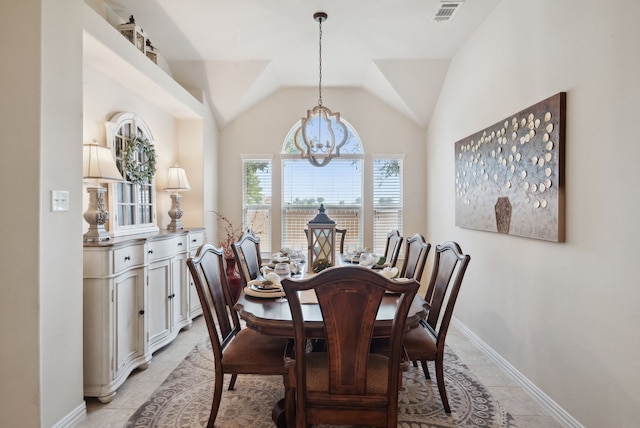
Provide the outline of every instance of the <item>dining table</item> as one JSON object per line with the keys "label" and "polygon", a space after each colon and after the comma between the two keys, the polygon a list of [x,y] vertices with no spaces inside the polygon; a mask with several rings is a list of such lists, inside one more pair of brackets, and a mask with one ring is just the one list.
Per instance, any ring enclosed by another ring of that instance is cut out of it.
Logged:
{"label": "dining table", "polygon": [[[238,299],[234,307],[241,319],[245,322],[246,326],[266,334],[281,337],[294,338],[294,331],[290,308],[287,301],[283,299],[253,297],[243,293]],[[314,339],[324,339],[324,327],[320,307],[311,294],[314,290],[306,290],[301,296],[302,309],[305,320],[305,330],[308,337]],[[387,294],[383,297],[379,308],[374,327],[374,337],[390,337],[393,320],[400,296],[394,294]],[[416,327],[422,319],[426,318],[429,310],[429,304],[420,296],[416,294],[407,315],[406,330]]]}
{"label": "dining table", "polygon": [[[285,298],[269,298],[259,297],[258,293],[247,294],[245,290],[235,303],[234,309],[245,323],[247,328],[251,328],[268,335],[290,338],[294,338],[294,328],[289,305]],[[323,339],[325,335],[322,314],[313,289],[299,292],[305,324],[305,334],[311,339]],[[377,315],[373,333],[373,337],[390,337],[394,316],[400,299],[400,295],[388,293],[383,296]],[[405,329],[415,328],[427,316],[430,306],[422,297],[416,294],[409,309]],[[287,427],[284,399],[277,402],[272,410],[272,418],[277,427]]]}
{"label": "dining table", "polygon": [[[294,337],[290,308],[286,299],[282,298],[269,298],[267,293],[252,292],[247,286],[236,302],[234,308],[248,327],[269,335],[290,338]],[[320,339],[324,337],[324,329],[322,315],[313,290],[299,291],[305,323],[305,331],[309,338]],[[399,300],[399,295],[389,293],[384,296],[379,308],[374,327],[374,337],[390,337],[393,319]],[[406,324],[406,330],[417,326],[419,322],[427,316],[430,306],[420,295],[416,294],[408,313]],[[338,269],[342,266],[351,266],[359,264],[353,258],[339,253],[336,258],[336,266],[331,269]],[[316,274],[307,272],[302,269],[299,275],[290,276],[293,280],[307,278]]]}

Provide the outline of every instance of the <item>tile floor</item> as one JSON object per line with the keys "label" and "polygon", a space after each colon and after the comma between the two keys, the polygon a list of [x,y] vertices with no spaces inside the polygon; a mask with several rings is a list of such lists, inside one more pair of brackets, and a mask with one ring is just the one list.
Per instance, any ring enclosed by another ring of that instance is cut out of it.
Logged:
{"label": "tile floor", "polygon": [[[93,398],[86,398],[87,416],[76,426],[82,428],[121,428],[140,405],[144,403],[151,394],[164,380],[168,375],[184,358],[201,338],[207,335],[206,326],[203,319],[199,317],[194,322],[191,328],[180,333],[174,342],[154,354],[152,361],[146,370],[135,370],[128,379],[118,390],[117,394],[110,403],[104,404]],[[499,367],[452,325],[447,338],[447,343],[478,378],[493,396],[497,398],[515,419],[519,427],[524,428],[538,427],[559,428],[563,426],[551,416],[525,391],[521,388]]]}

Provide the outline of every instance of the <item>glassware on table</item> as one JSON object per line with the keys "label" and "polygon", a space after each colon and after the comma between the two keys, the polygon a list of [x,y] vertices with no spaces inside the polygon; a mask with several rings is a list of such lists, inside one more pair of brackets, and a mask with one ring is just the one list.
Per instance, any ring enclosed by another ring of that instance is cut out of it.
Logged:
{"label": "glassware on table", "polygon": [[303,258],[302,251],[294,246],[294,248],[291,253],[290,255],[290,259],[291,265],[290,267],[292,276],[293,275],[298,275],[301,271],[301,263]]}
{"label": "glassware on table", "polygon": [[278,263],[275,265],[274,272],[282,279],[289,277],[291,274],[290,263]]}
{"label": "glassware on table", "polygon": [[[274,268],[274,273],[275,273],[279,276],[281,280],[283,279],[291,276],[290,263],[277,263]],[[284,296],[277,299],[276,298],[276,302],[286,302],[287,300]]]}
{"label": "glassware on table", "polygon": [[351,262],[352,262],[354,258],[357,254],[357,248],[356,244],[350,243],[351,244],[347,244],[345,259]]}
{"label": "glassware on table", "polygon": [[359,265],[365,267],[370,268],[374,265],[377,260],[377,256],[375,254],[367,252],[362,252],[360,255],[359,261]]}

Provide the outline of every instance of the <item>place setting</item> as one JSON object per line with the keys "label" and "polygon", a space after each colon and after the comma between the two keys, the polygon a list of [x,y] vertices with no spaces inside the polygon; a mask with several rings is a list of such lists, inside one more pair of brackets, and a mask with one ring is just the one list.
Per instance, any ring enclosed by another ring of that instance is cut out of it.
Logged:
{"label": "place setting", "polygon": [[248,296],[271,299],[279,299],[276,301],[286,301],[281,284],[282,279],[290,277],[294,278],[302,276],[302,267],[306,261],[303,253],[300,247],[295,245],[291,248],[287,247],[283,248],[277,253],[272,254],[271,259],[267,262],[262,264],[260,271],[262,277],[250,281],[245,288],[245,292]]}
{"label": "place setting", "polygon": [[343,261],[353,264],[357,264],[364,267],[375,269],[383,269],[389,266],[384,256],[379,256],[374,253],[369,251],[368,248],[349,244],[347,248],[346,254],[343,255]]}

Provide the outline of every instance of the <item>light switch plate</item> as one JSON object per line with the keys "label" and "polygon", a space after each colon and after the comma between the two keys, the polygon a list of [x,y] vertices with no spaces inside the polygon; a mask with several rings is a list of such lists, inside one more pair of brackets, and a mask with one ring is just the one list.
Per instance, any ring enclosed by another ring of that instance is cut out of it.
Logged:
{"label": "light switch plate", "polygon": [[56,212],[69,211],[69,191],[53,190],[51,192],[51,211]]}

